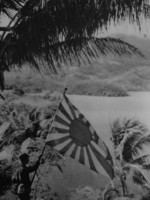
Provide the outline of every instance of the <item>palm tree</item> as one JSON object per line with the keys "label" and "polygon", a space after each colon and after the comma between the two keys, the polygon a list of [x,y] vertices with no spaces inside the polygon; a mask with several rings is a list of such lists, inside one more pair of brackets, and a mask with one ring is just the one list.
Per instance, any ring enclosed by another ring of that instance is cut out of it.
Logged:
{"label": "palm tree", "polygon": [[135,47],[119,39],[107,37],[105,38],[99,38],[97,33],[107,28],[112,21],[116,23],[128,17],[131,22],[136,21],[139,25],[139,16],[143,11],[146,15],[148,12],[148,4],[146,4],[145,0],[132,0],[128,1],[118,0],[110,0],[109,2],[106,0],[89,0],[85,1],[81,0],[66,0],[62,1],[56,0],[9,0],[2,0],[0,3],[0,11],[1,15],[4,13],[10,17],[10,24],[6,27],[0,27],[0,29],[3,33],[1,37],[0,54],[0,72],[2,73],[6,70],[10,70],[14,65],[20,67],[27,63],[33,68],[41,72],[45,71],[49,71],[56,74],[62,65],[62,64],[69,65],[75,62],[79,64],[85,64],[97,59],[101,55],[107,55],[108,53],[112,53],[116,55],[129,55],[134,54],[143,57],[143,54]]}
{"label": "palm tree", "polygon": [[125,182],[127,175],[131,175],[133,182],[134,182],[142,186],[143,187],[150,188],[150,183],[148,179],[147,172],[148,169],[150,169],[150,154],[145,153],[144,148],[150,144],[150,135],[147,128],[140,122],[138,120],[132,119],[125,119],[121,122],[120,120],[116,120],[113,124],[111,128],[112,133],[112,137],[111,140],[113,141],[115,153],[115,163],[117,167],[116,169],[117,169],[116,173],[120,176],[120,181],[121,179],[123,189],[123,193],[127,193],[127,187]]}

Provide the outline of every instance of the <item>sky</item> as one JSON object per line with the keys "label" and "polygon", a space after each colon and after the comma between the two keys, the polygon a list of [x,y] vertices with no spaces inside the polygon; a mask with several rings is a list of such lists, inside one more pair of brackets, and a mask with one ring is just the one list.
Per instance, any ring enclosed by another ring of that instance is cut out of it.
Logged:
{"label": "sky", "polygon": [[143,22],[141,25],[141,31],[140,31],[138,26],[137,25],[133,25],[132,23],[132,25],[128,23],[123,23],[116,27],[116,29],[113,25],[111,28],[111,32],[114,33],[119,32],[129,35],[135,35],[140,37],[144,37],[142,36],[147,35],[148,38],[150,38],[150,21],[146,21],[148,22]]}
{"label": "sky", "polygon": [[104,32],[104,36],[105,34],[107,35],[116,34],[120,33],[128,35],[135,35],[135,36],[144,38],[146,35],[150,40],[150,20],[141,19],[141,30],[139,30],[139,28],[137,24],[129,24],[129,22],[127,20],[123,22],[122,22],[116,26],[112,23],[111,24],[107,32]]}

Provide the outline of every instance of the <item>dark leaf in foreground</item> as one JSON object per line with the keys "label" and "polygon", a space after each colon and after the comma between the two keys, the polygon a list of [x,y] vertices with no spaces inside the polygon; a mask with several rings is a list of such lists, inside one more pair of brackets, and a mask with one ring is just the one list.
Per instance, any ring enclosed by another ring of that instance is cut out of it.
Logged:
{"label": "dark leaf in foreground", "polygon": [[[34,39],[28,40],[21,37],[17,39],[12,38],[11,41],[12,45],[8,46],[5,59],[6,63],[5,64],[9,63],[9,68],[10,70],[12,65],[16,65],[19,67],[23,67],[23,64],[27,63],[31,65],[35,69],[41,72],[45,71],[49,71],[54,74],[58,72],[62,64],[69,65],[76,63],[80,65],[88,64],[101,56],[105,56],[111,54],[122,56],[123,55],[136,55],[140,57],[145,58],[141,51],[132,45],[119,39],[107,37],[105,38],[88,38],[84,37],[80,38],[75,38],[65,41],[58,41],[54,44],[49,41],[44,41],[36,43]],[[30,50],[30,55],[29,53]]]}
{"label": "dark leaf in foreground", "polygon": [[54,73],[56,74],[61,67],[62,64],[69,65],[75,62],[79,64],[87,64],[102,55],[107,55],[110,53],[121,56],[125,54],[128,55],[135,54],[143,58],[143,54],[138,49],[127,43],[113,38],[105,38],[99,39],[95,37],[97,31],[99,32],[108,27],[109,22],[113,21],[116,24],[120,20],[129,18],[130,22],[136,21],[139,24],[140,13],[144,13],[146,17],[149,10],[145,0],[133,0],[129,1],[117,0],[110,0],[109,2],[105,0],[89,0],[85,1],[81,0],[31,0],[20,0],[9,1],[7,0],[2,0],[0,3],[0,13],[4,13],[12,17],[12,24],[5,29],[1,39],[0,50],[0,67],[3,71],[11,69],[12,64],[21,67],[26,63],[41,72],[45,71],[49,71],[50,74]]}

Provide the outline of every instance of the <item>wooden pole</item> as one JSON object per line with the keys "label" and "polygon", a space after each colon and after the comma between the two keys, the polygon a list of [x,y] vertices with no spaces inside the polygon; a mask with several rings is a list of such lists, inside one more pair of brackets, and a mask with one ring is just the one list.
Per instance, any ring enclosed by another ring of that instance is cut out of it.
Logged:
{"label": "wooden pole", "polygon": [[[67,88],[65,88],[63,93],[62,97],[59,102],[55,113],[53,117],[53,118],[49,132],[51,132],[52,126],[54,122],[56,116],[59,109],[60,104],[62,101],[65,94],[66,94]],[[45,141],[44,147],[43,147],[41,155],[42,155],[39,160],[39,163],[41,159],[45,150],[46,146],[46,142]],[[37,171],[38,168],[37,168],[34,173],[31,183],[31,187],[32,185],[32,184],[36,175]],[[43,130],[44,130],[44,129],[43,128]]]}
{"label": "wooden pole", "polygon": [[5,101],[5,100],[4,96],[0,93],[0,97]]}

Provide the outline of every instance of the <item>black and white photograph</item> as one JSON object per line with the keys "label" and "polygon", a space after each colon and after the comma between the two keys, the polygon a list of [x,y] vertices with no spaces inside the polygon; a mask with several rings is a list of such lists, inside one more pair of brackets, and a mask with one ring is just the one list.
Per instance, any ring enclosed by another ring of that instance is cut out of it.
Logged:
{"label": "black and white photograph", "polygon": [[150,200],[150,0],[0,0],[0,200]]}

